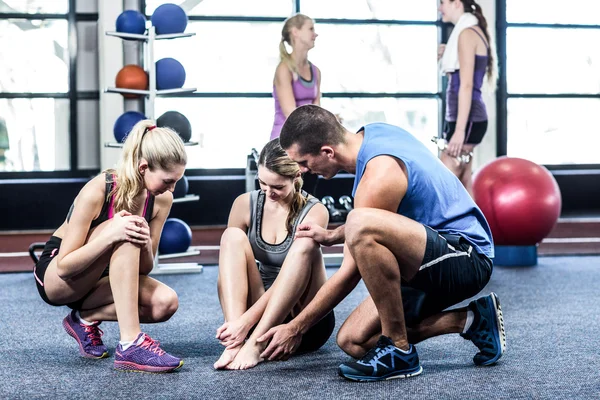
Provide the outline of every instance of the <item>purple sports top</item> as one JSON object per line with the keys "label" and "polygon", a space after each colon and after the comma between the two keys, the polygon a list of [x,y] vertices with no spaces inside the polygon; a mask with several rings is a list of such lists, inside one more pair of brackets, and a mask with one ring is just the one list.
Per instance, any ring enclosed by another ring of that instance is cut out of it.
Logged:
{"label": "purple sports top", "polygon": [[[485,103],[483,102],[481,90],[488,63],[488,56],[475,55],[475,62],[473,83],[472,102],[468,121],[473,122],[482,122],[488,119]],[[458,96],[460,84],[460,78],[459,69],[450,74],[447,88],[446,103],[446,111],[445,120],[451,122],[456,122],[458,114]],[[474,29],[470,28],[478,34],[486,45],[489,54],[489,45],[483,36]]]}
{"label": "purple sports top", "polygon": [[[292,88],[295,100],[296,107],[313,103],[316,99],[318,90],[317,83],[317,69],[315,65],[309,62],[310,65],[311,77],[308,81],[303,78],[298,74],[298,79],[292,80]],[[271,139],[279,137],[281,129],[286,119],[281,108],[277,95],[275,85],[273,87],[273,97],[275,101],[275,111],[274,122],[270,138]]]}

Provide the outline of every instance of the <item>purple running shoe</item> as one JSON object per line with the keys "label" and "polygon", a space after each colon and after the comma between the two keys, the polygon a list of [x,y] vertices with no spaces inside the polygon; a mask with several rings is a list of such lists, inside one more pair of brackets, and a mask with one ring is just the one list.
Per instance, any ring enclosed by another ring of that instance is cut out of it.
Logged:
{"label": "purple running shoe", "polygon": [[94,358],[98,359],[108,357],[108,352],[107,348],[103,343],[101,339],[103,332],[98,326],[100,322],[95,322],[91,325],[87,325],[81,322],[75,315],[76,311],[74,310],[63,319],[63,326],[66,332],[76,340],[79,346],[79,351],[82,356],[88,358]]}
{"label": "purple running shoe", "polygon": [[124,371],[161,373],[174,371],[180,368],[183,364],[183,360],[172,356],[159,347],[159,342],[154,340],[145,333],[140,333],[134,341],[134,344],[124,350],[121,344],[118,345],[115,352],[115,356],[114,369]]}

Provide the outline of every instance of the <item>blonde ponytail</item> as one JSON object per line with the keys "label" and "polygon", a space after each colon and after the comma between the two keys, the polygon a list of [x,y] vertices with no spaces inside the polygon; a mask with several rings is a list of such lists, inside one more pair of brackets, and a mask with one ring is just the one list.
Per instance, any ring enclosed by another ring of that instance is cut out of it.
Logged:
{"label": "blonde ponytail", "polygon": [[293,73],[297,74],[298,73],[296,64],[292,58],[290,52],[289,54],[285,45],[286,41],[284,38],[282,38],[279,45],[279,49],[280,61],[288,67],[292,72]]}
{"label": "blonde ponytail", "polygon": [[293,228],[296,221],[301,211],[307,203],[307,199],[302,193],[303,180],[300,176],[294,183],[294,196],[286,221],[286,226],[289,234],[293,234]]}
{"label": "blonde ponytail", "polygon": [[289,67],[293,74],[298,74],[298,70],[296,64],[292,58],[290,53],[288,53],[284,43],[287,43],[293,48],[294,43],[291,39],[291,28],[301,29],[304,24],[307,20],[311,20],[311,18],[303,14],[298,13],[285,20],[282,30],[281,38],[279,46],[280,61]]}
{"label": "blonde ponytail", "polygon": [[[135,125],[125,140],[120,160],[116,170],[116,182],[110,195],[114,195],[114,212],[125,211],[133,212],[140,206],[134,202],[136,197],[144,188],[143,177],[139,169],[140,161],[143,159],[147,161],[150,170],[160,169],[169,171],[174,165],[187,165],[187,156],[184,146],[183,141],[178,134],[169,128],[157,128],[155,122],[150,120],[142,120]],[[111,174],[114,170],[106,170]]]}

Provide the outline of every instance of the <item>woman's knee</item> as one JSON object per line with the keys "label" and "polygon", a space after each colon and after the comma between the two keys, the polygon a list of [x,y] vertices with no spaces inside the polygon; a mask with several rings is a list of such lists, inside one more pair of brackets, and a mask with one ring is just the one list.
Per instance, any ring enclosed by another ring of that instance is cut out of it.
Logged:
{"label": "woman's knee", "polygon": [[174,315],[178,308],[178,297],[175,291],[168,287],[163,287],[152,295],[150,303],[147,307],[149,309],[150,319],[154,322],[163,322],[169,320]]}
{"label": "woman's knee", "polygon": [[458,176],[461,172],[461,164],[458,162],[456,158],[449,156],[446,152],[442,152],[440,159],[445,166],[455,175]]}
{"label": "woman's knee", "polygon": [[248,238],[246,232],[239,228],[235,227],[227,227],[221,236],[220,245],[222,251],[225,247],[233,245],[237,246],[241,243],[248,242]]}
{"label": "woman's knee", "polygon": [[[248,264],[254,257],[247,234],[242,229],[235,227],[228,227],[223,233],[220,240],[219,263],[218,267],[220,272],[224,269],[228,270],[233,268],[235,270],[240,267],[239,261]],[[220,287],[220,273],[216,284]],[[243,261],[239,258],[242,254],[246,261]]]}
{"label": "woman's knee", "polygon": [[288,253],[288,257],[305,257],[310,258],[317,255],[320,255],[320,245],[311,238],[297,238],[292,244],[290,248]]}
{"label": "woman's knee", "polygon": [[472,165],[470,161],[469,163],[467,163],[461,164],[459,179],[463,182],[471,180],[472,176]]}
{"label": "woman's knee", "polygon": [[[111,252],[109,249],[111,264],[117,257],[119,258],[124,256],[128,258],[131,256],[135,257],[139,260],[141,249],[139,245],[128,242],[121,242],[114,245]],[[131,265],[131,263],[127,261],[127,265]],[[136,267],[139,267],[139,263],[137,263]]]}

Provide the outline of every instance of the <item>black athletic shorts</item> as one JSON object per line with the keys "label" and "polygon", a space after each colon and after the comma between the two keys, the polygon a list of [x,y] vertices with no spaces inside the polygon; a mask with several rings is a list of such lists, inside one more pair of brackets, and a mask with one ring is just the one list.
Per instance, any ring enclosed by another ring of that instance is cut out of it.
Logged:
{"label": "black athletic shorts", "polygon": [[[333,332],[335,325],[335,319],[334,312],[332,311],[326,315],[326,316],[313,326],[303,335],[301,343],[296,353],[302,353],[316,351],[325,344]],[[290,319],[285,322],[289,322]]]}
{"label": "black athletic shorts", "polygon": [[[325,344],[332,334],[335,327],[335,318],[334,311],[331,311],[321,320],[310,328],[302,337],[301,343],[296,351],[296,354],[316,351]],[[281,324],[286,324],[292,321],[293,317],[289,314]],[[248,332],[247,337],[250,337],[257,325],[254,325]]]}
{"label": "black athletic shorts", "polygon": [[430,316],[438,313],[479,293],[487,284],[491,276],[493,268],[493,263],[488,257],[477,252],[473,246],[465,239],[460,236],[447,234],[441,234],[425,225],[427,233],[427,241],[425,254],[419,272],[408,282],[402,281],[402,295],[407,327],[413,325]]}
{"label": "black athletic shorts", "polygon": [[[474,122],[469,121],[466,128],[465,135],[465,139],[464,143],[467,144],[477,145],[480,144],[487,130],[488,125],[488,121]],[[455,131],[456,122],[445,121],[445,124],[443,134],[443,138],[449,142]]]}
{"label": "black athletic shorts", "polygon": [[[44,285],[44,279],[46,271],[51,261],[58,253],[62,240],[61,238],[52,235],[46,243],[38,262],[34,267],[33,273],[35,278],[37,288],[40,295],[43,300],[50,305],[55,306],[59,306],[66,305],[72,309],[79,310],[88,295],[76,301],[68,304],[57,304],[50,301],[45,292]],[[109,275],[109,268],[107,267],[102,274],[101,278]]]}

